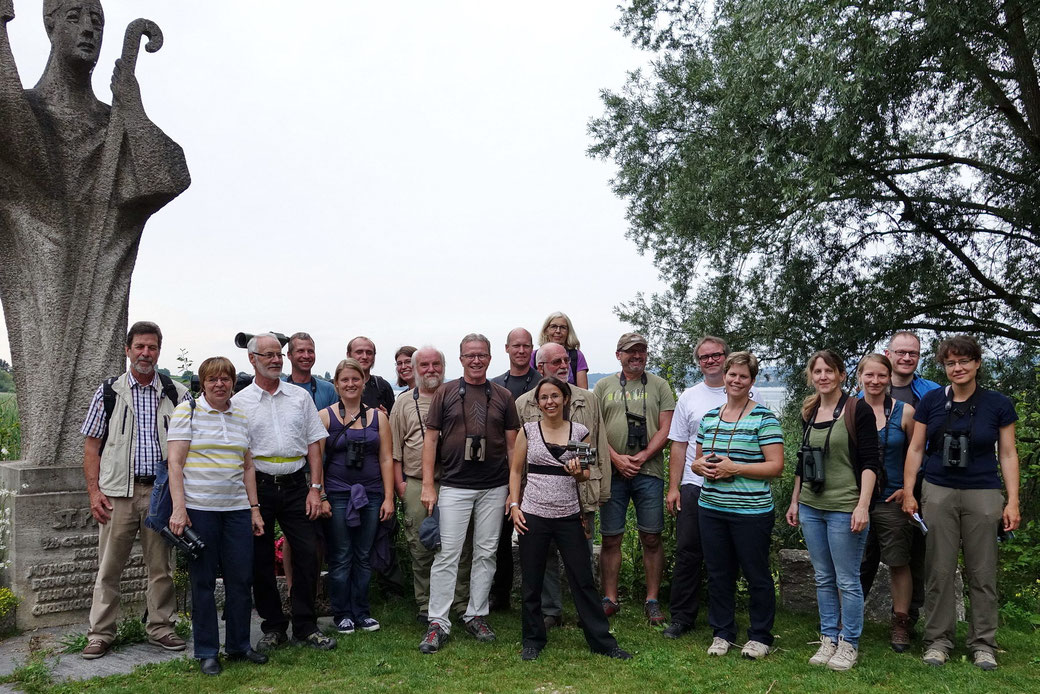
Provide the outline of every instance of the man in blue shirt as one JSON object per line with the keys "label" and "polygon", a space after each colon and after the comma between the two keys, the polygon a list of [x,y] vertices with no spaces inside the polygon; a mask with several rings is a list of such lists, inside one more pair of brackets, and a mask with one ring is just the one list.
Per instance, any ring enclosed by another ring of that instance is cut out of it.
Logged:
{"label": "man in blue shirt", "polygon": [[339,398],[333,385],[328,381],[312,376],[311,371],[315,362],[315,344],[313,339],[307,332],[297,332],[290,337],[288,343],[288,356],[291,366],[291,373],[285,378],[285,382],[304,388],[310,395],[317,409],[321,410],[338,402]]}

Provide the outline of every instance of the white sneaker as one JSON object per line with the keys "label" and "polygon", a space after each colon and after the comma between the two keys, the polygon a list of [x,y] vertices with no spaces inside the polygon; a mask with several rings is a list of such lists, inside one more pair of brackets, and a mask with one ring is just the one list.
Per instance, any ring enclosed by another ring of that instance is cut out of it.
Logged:
{"label": "white sneaker", "polygon": [[760,641],[750,640],[743,646],[741,653],[742,656],[749,659],[756,660],[764,657],[770,653],[770,647]]}
{"label": "white sneaker", "polygon": [[848,642],[840,638],[836,651],[827,664],[828,668],[834,671],[845,671],[849,670],[856,664],[858,657],[858,650]]}
{"label": "white sneaker", "polygon": [[830,637],[823,635],[820,640],[820,646],[815,655],[808,661],[810,665],[817,665],[822,666],[827,665],[835,653],[837,647],[835,643]]}
{"label": "white sneaker", "polygon": [[714,637],[713,641],[707,650],[707,654],[713,656],[722,656],[726,654],[730,648],[730,644],[727,640],[720,637]]}

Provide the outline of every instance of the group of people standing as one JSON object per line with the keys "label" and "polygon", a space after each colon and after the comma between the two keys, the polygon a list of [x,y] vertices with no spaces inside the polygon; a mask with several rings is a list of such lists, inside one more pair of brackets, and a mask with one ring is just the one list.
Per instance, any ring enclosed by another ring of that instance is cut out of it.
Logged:
{"label": "group of people standing", "polygon": [[[221,672],[214,587],[219,566],[225,580],[226,657],[260,663],[289,637],[323,650],[337,643],[318,629],[314,604],[319,568],[324,553],[335,629],[342,634],[380,629],[367,604],[372,558],[398,496],[411,558],[417,618],[426,628],[419,651],[437,653],[452,634],[452,615],[480,642],[496,639],[487,617],[493,608],[508,609],[512,578],[512,538],[517,534],[522,578],[523,660],[534,660],[546,646],[548,630],[563,623],[560,560],[589,648],[614,658],[630,658],[609,632],[608,618],[619,611],[618,582],[628,506],[633,503],[646,577],[645,619],[670,639],[694,629],[706,573],[712,656],[724,656],[737,638],[735,594],[741,572],[749,588],[749,625],[742,655],[761,659],[772,650],[775,594],[769,559],[775,513],[770,484],[784,469],[783,431],[775,414],[757,400],[758,358],[747,352],[731,353],[724,339],[706,335],[694,348],[703,380],[675,399],[667,381],[646,370],[648,341],[636,332],[623,334],[616,345],[620,370],[588,388],[588,366],[568,316],[556,312],[546,319],[537,351],[529,332],[519,327],[506,336],[509,371],[488,379],[492,343],[476,332],[460,340],[461,379],[444,381],[445,355],[435,347],[403,347],[394,355],[401,395],[372,371],[376,346],[366,337],[353,338],[330,383],[312,375],[316,345],[305,332],[287,339],[291,373],[282,381],[282,344],[275,334],[256,334],[246,345],[255,380],[232,397],[236,369],[225,357],[208,358],[198,369],[202,393],[197,399],[154,371],[162,337],[154,323],[136,323],[127,335],[128,372],[99,386],[86,421],[84,465],[92,510],[101,525],[98,576],[86,658],[102,657],[113,641],[119,577],[150,498],[168,483],[174,509],[168,526],[177,535],[190,525],[206,544],[190,565],[195,655],[208,675]],[[958,335],[941,343],[937,357],[952,385],[945,389],[916,375],[921,345],[913,333],[894,334],[884,354],[866,355],[857,368],[859,395],[844,392],[845,361],[829,349],[812,355],[805,371],[813,392],[802,408],[803,431],[787,523],[801,527],[816,575],[822,641],[809,662],[842,671],[856,664],[864,601],[879,559],[892,567],[892,648],[905,651],[919,608],[925,609],[924,662],[942,666],[953,649],[954,570],[962,543],[973,604],[968,648],[977,667],[995,668],[997,530],[1014,530],[1019,523],[1015,414],[1009,398],[976,385],[982,352],[973,338]],[[168,551],[153,533],[141,533],[149,575],[149,639],[167,649],[185,648],[174,632]],[[658,602],[664,559],[664,509],[677,516],[670,621]],[[290,616],[283,613],[275,579],[274,528],[277,521],[291,550]],[[602,542],[597,591],[591,541],[597,511]],[[254,603],[265,633],[254,649],[249,643],[249,616]]]}

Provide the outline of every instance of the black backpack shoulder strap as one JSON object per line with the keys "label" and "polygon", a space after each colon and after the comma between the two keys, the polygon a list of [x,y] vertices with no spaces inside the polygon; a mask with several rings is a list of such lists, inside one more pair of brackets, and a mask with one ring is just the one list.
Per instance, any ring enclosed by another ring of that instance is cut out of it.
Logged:
{"label": "black backpack shoulder strap", "polygon": [[103,381],[102,386],[102,401],[104,413],[105,430],[101,438],[99,450],[99,454],[103,452],[108,438],[110,420],[114,411],[116,396],[113,386],[119,376],[111,376]]}
{"label": "black backpack shoulder strap", "polygon": [[857,445],[856,424],[856,410],[858,406],[858,398],[850,397],[844,409],[844,422],[850,442],[850,448],[854,451]]}
{"label": "black backpack shoulder strap", "polygon": [[[173,406],[175,407],[179,404],[181,397],[177,389],[175,384],[171,378],[161,373],[159,375],[162,391],[165,396],[169,398]],[[194,401],[192,405],[192,410],[194,410]]]}
{"label": "black backpack shoulder strap", "polygon": [[576,383],[577,371],[578,353],[578,349],[569,349],[567,350],[570,361],[570,368],[572,380]]}

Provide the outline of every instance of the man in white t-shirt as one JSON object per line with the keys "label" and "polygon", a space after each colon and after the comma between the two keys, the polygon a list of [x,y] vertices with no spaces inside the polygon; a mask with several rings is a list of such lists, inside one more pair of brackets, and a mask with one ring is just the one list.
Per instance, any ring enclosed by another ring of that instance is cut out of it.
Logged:
{"label": "man in white t-shirt", "polygon": [[[703,580],[703,559],[698,520],[698,504],[703,478],[692,471],[690,464],[695,458],[697,434],[701,419],[707,412],[726,403],[724,380],[724,362],[730,351],[725,341],[711,335],[700,338],[695,348],[697,362],[703,376],[703,381],[686,390],[678,399],[669,432],[671,442],[669,472],[669,486],[666,502],[668,511],[676,517],[676,537],[670,607],[671,623],[662,633],[667,638],[678,638],[694,627],[700,604],[700,591]],[[752,400],[759,400],[757,390],[751,389],[750,394]]]}

